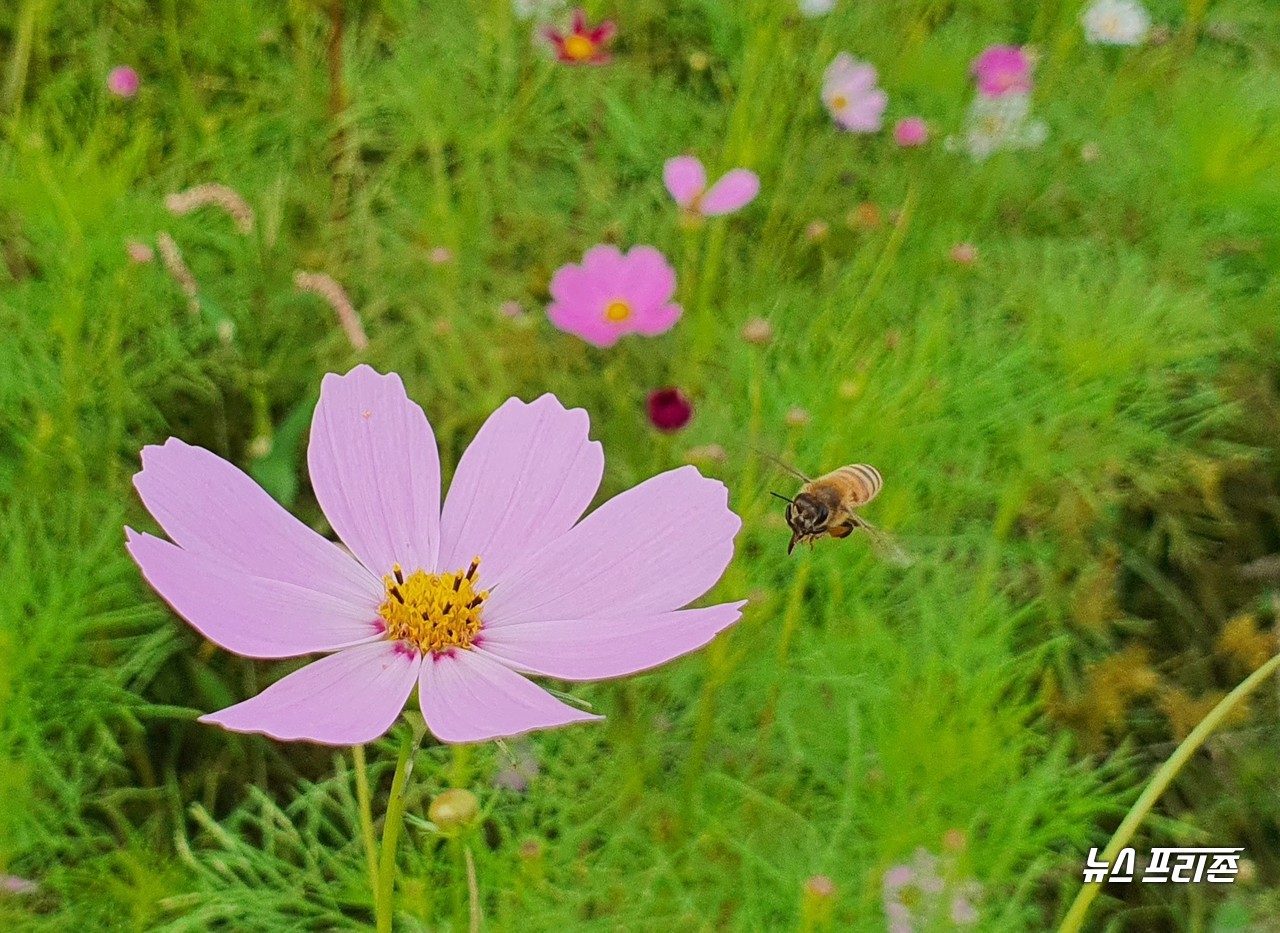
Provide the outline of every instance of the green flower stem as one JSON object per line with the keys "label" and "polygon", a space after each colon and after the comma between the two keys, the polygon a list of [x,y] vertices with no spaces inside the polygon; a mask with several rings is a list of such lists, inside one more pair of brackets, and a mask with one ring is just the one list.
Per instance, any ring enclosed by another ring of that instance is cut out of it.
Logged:
{"label": "green flower stem", "polygon": [[370,880],[370,890],[375,902],[375,913],[377,913],[377,900],[379,888],[378,853],[373,824],[371,800],[364,745],[357,745],[352,748],[354,764],[361,833]]}
{"label": "green flower stem", "polygon": [[377,933],[391,933],[392,928],[396,849],[403,820],[406,798],[405,789],[413,769],[413,761],[424,734],[424,728],[417,726],[406,736],[402,744],[391,788],[383,831],[375,903]]}
{"label": "green flower stem", "polygon": [[[1280,668],[1280,655],[1277,655],[1249,676],[1215,706],[1191,732],[1157,771],[1113,835],[1101,856],[1104,862],[1111,862],[1126,845],[1159,798],[1181,769],[1237,705]],[[1076,933],[1081,927],[1089,907],[1102,888],[1102,882],[1083,884],[1057,933]]]}

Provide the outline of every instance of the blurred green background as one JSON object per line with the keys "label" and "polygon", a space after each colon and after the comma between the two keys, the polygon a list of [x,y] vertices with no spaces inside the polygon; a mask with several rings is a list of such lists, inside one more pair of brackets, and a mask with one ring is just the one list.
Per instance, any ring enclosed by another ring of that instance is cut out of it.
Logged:
{"label": "blurred green background", "polygon": [[[16,0],[0,12],[0,874],[35,881],[34,893],[0,895],[0,927],[15,930],[336,930],[365,928],[372,916],[350,752],[219,732],[193,717],[250,695],[297,664],[242,661],[205,643],[146,587],[123,548],[122,524],[155,530],[129,485],[142,446],[175,435],[237,462],[298,515],[327,532],[305,478],[304,439],[323,373],[365,362],[400,374],[437,429],[446,476],[484,417],[505,398],[550,392],[588,411],[607,458],[602,498],[685,461],[725,480],[745,525],[717,599],[751,597],[744,620],[702,653],[628,681],[573,687],[609,720],[498,747],[423,750],[400,859],[399,929],[465,930],[469,921],[463,851],[472,850],[486,928],[509,930],[876,930],[885,928],[882,877],[921,848],[944,858],[948,886],[976,882],[977,930],[1047,930],[1061,917],[1090,846],[1101,846],[1152,771],[1224,693],[1275,652],[1280,438],[1280,9],[1265,0],[1152,0],[1153,42],[1128,50],[1085,45],[1076,0],[841,0],[830,15],[806,20],[782,0],[588,3],[590,17],[618,22],[611,65],[571,68],[551,60],[507,0],[157,0],[69,4]],[[1245,846],[1246,869],[1232,886],[1109,886],[1086,928],[1137,931],[1280,930],[1280,740],[1274,691],[1263,691],[1192,761],[1134,844]],[[544,312],[549,275],[599,242],[656,245],[678,269],[685,318],[668,334],[599,351],[550,327]],[[862,460],[882,470],[886,490],[864,513],[917,558],[906,570],[878,560],[861,535],[784,555],[788,534],[772,490],[792,495],[796,482],[751,449],[770,450],[812,474]],[[964,131],[971,59],[991,43],[1033,44],[1038,54],[1033,111],[1050,129],[1044,145],[975,162],[943,141]],[[934,138],[918,152],[837,130],[818,99],[823,69],[841,49],[875,63],[890,100],[887,119],[924,115]],[[760,173],[762,196],[742,213],[686,231],[661,182],[662,161],[689,151],[717,173],[740,164]],[[449,785],[473,789],[484,817],[460,839],[440,840],[420,825],[430,797]],[[233,186],[257,215],[250,235],[213,207],[175,217],[165,196],[208,181]],[[355,351],[322,298],[295,290],[295,270],[329,273],[347,289],[370,341]],[[646,393],[678,384],[697,409],[684,431],[663,436],[646,421]],[[198,287],[193,300],[160,261],[130,261],[129,240],[155,247],[162,232],[178,245]],[[378,813],[388,790],[396,739],[367,748]],[[141,75],[135,98],[110,95],[105,76],[122,63]],[[770,342],[748,343],[740,331],[754,317],[772,325]],[[977,247],[972,264],[950,258],[960,242]]]}

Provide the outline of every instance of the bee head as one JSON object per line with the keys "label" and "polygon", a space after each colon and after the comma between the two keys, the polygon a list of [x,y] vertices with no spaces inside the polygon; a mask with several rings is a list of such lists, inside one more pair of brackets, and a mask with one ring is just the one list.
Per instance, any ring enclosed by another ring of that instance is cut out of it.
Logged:
{"label": "bee head", "polygon": [[820,534],[825,531],[830,515],[829,507],[813,496],[802,493],[790,502],[787,511],[787,521],[794,531],[803,535]]}

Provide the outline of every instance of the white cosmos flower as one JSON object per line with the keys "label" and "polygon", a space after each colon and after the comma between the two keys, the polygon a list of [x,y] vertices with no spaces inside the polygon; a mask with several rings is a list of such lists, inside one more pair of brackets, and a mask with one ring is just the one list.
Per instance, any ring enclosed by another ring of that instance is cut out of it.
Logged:
{"label": "white cosmos flower", "polygon": [[975,161],[982,161],[998,150],[1031,148],[1041,145],[1047,137],[1047,127],[1043,122],[1030,119],[1030,97],[1024,93],[1010,93],[999,97],[976,96],[968,112],[965,134],[962,140],[948,139],[948,148],[966,150]]}
{"label": "white cosmos flower", "polygon": [[1092,44],[1125,45],[1129,46],[1142,44],[1151,28],[1151,18],[1139,0],[1096,0],[1083,12],[1082,21],[1087,40]]}

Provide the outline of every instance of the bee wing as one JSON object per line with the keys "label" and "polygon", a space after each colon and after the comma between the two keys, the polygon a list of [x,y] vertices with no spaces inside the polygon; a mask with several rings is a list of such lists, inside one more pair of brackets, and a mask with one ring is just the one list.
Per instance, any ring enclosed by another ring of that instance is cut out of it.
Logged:
{"label": "bee wing", "polygon": [[806,483],[812,482],[811,478],[807,476],[775,456],[753,446],[751,448],[759,455],[772,462],[779,467],[797,477]]}
{"label": "bee wing", "polygon": [[905,568],[915,563],[915,558],[900,546],[893,537],[860,517],[857,518],[858,526],[866,533],[870,546],[879,558],[895,566]]}

